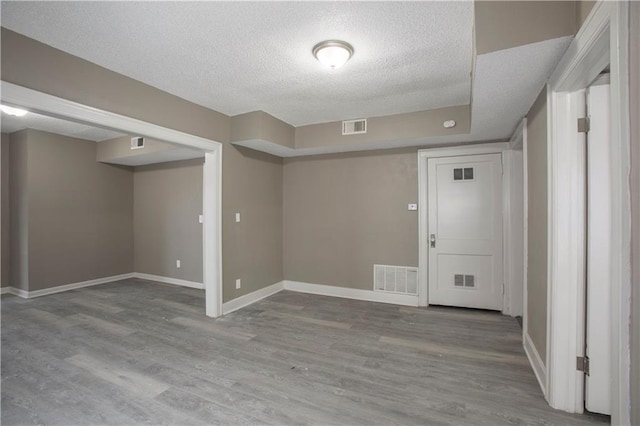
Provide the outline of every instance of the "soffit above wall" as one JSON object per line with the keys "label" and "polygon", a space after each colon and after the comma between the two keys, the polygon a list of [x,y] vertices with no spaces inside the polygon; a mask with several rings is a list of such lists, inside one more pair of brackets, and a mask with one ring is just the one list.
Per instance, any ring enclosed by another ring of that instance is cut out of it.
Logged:
{"label": "soffit above wall", "polygon": [[[281,157],[291,157],[344,152],[419,146],[439,146],[481,141],[508,140],[544,86],[555,66],[573,39],[569,36],[479,55],[477,59],[472,105],[470,109],[470,120],[464,121],[460,115],[466,107],[457,107],[377,118],[385,121],[385,130],[397,126],[403,126],[412,115],[426,122],[432,113],[437,112],[431,127],[417,128],[403,135],[401,129],[394,131],[396,138],[386,133],[371,132],[366,135],[341,136],[340,122],[318,124],[296,128],[294,148],[290,143],[285,145],[269,138],[260,138],[259,125],[255,125],[253,135],[240,134],[244,139],[235,138],[232,131],[232,140],[234,144],[266,152]],[[447,131],[440,124],[447,118],[455,118],[459,126]],[[252,126],[245,126],[244,131]]]}

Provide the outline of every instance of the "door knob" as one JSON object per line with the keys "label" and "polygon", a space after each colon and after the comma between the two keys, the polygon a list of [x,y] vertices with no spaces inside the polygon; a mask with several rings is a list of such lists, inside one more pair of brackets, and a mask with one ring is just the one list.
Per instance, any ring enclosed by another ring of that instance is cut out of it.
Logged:
{"label": "door knob", "polygon": [[436,246],[436,238],[435,234],[430,234],[430,244],[431,248],[435,248]]}

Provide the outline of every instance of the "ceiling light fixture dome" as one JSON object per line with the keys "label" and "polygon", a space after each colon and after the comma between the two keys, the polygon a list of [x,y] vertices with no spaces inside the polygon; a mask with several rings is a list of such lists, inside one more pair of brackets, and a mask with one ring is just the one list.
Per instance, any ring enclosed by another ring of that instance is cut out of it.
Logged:
{"label": "ceiling light fixture dome", "polygon": [[335,40],[329,40],[318,43],[314,46],[312,50],[314,56],[323,65],[332,69],[338,68],[345,64],[350,59],[354,52],[353,48],[350,44],[343,41]]}

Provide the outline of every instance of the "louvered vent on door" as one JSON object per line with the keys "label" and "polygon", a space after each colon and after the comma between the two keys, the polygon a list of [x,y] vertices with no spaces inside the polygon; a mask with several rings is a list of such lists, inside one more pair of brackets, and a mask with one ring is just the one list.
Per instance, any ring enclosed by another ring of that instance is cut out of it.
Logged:
{"label": "louvered vent on door", "polygon": [[396,293],[417,295],[418,269],[414,267],[410,267],[386,265],[374,265],[374,291],[378,291]]}
{"label": "louvered vent on door", "polygon": [[454,287],[458,287],[475,288],[475,275],[455,274],[454,277]]}

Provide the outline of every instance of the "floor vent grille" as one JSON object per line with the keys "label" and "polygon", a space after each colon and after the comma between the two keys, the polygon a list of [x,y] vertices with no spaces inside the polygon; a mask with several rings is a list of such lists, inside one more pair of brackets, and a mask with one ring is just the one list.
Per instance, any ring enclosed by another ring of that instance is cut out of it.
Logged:
{"label": "floor vent grille", "polygon": [[414,267],[397,266],[387,265],[374,265],[374,291],[387,292],[393,293],[417,295],[418,287],[418,269]]}

